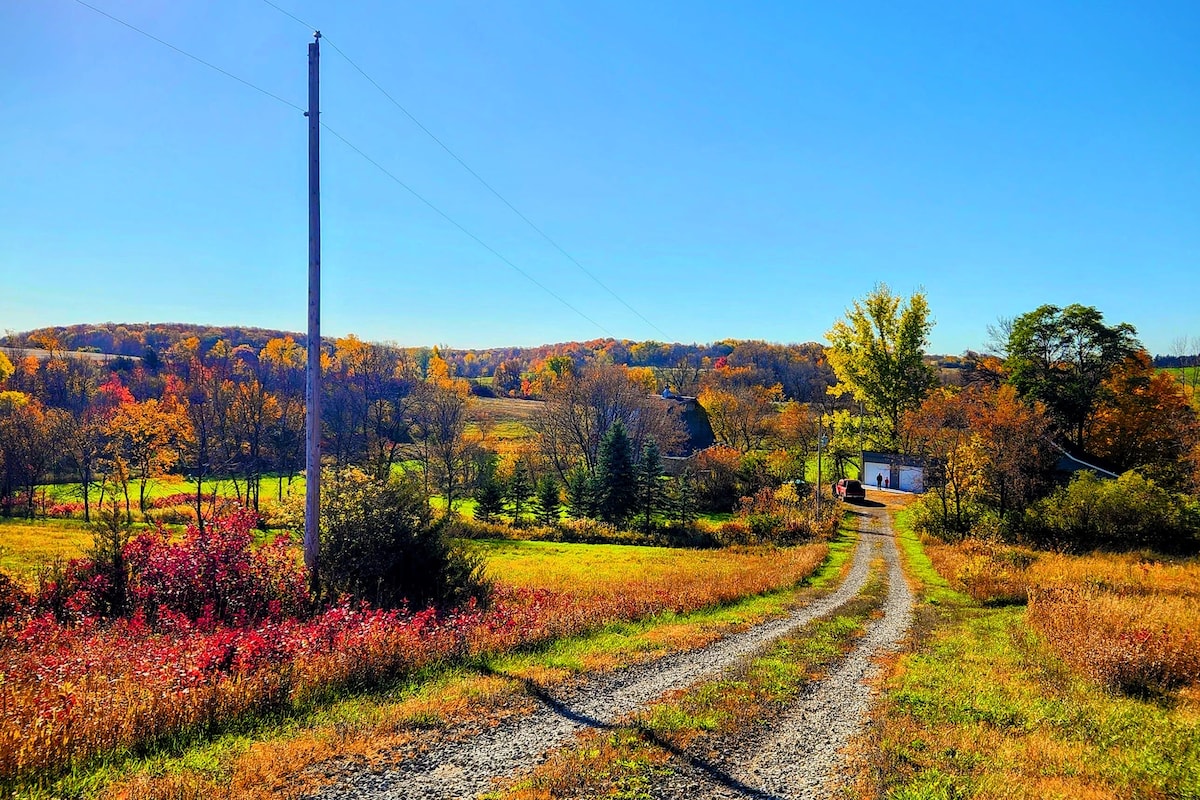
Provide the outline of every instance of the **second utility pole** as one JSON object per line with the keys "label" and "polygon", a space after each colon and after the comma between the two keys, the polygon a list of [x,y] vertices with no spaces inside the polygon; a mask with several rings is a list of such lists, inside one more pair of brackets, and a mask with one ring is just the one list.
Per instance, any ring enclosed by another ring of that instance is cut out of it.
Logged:
{"label": "second utility pole", "polygon": [[308,123],[309,145],[309,243],[306,393],[306,488],[304,542],[304,561],[309,573],[310,588],[315,599],[320,592],[319,566],[320,480],[321,456],[321,425],[320,402],[321,397],[320,274],[321,240],[320,215],[320,191],[319,47],[320,31],[315,31],[313,42],[308,45],[309,85]]}

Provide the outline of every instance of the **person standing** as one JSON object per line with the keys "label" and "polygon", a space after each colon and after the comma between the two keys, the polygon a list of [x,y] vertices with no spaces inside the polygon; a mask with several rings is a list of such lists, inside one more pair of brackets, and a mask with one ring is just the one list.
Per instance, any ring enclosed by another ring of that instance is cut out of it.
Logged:
{"label": "person standing", "polygon": [[883,478],[882,473],[878,473],[876,480],[878,489],[882,489],[883,482]]}

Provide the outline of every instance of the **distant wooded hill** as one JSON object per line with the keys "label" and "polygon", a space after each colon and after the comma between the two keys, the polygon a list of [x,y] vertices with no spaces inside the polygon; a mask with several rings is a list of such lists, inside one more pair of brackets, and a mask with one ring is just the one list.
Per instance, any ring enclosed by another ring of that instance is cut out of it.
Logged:
{"label": "distant wooded hill", "polygon": [[[420,357],[436,350],[458,376],[472,379],[493,377],[499,367],[503,373],[518,375],[539,369],[550,359],[570,358],[576,364],[599,362],[656,369],[703,370],[725,366],[743,371],[746,382],[767,386],[778,383],[786,397],[804,401],[823,394],[834,379],[824,357],[824,346],[818,343],[779,344],[762,341],[727,339],[705,344],[690,344],[605,338],[528,347],[505,347],[474,349],[392,346]],[[233,348],[244,346],[260,351],[270,339],[290,337],[303,346],[307,338],[301,333],[242,326],[214,326],[183,323],[103,323],[48,327],[9,335],[0,340],[6,347],[64,351],[85,351],[143,358],[152,365],[177,342],[194,337],[199,341],[200,355],[204,355],[221,340]]]}

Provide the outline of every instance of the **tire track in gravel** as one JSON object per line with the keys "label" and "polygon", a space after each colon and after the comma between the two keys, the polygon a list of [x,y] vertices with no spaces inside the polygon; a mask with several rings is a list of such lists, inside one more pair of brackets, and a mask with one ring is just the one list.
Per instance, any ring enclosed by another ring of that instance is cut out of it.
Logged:
{"label": "tire track in gravel", "polygon": [[780,619],[770,621],[729,636],[702,648],[603,675],[558,696],[527,681],[527,689],[541,704],[532,714],[501,723],[465,740],[437,747],[381,772],[361,771],[317,794],[323,800],[363,800],[367,798],[448,800],[452,798],[473,798],[495,787],[497,780],[514,777],[540,764],[551,749],[567,743],[583,729],[606,727],[666,693],[721,674],[774,639],[831,612],[856,596],[867,581],[873,545],[865,539],[878,537],[861,532],[849,574],[834,591]]}
{"label": "tire track in gravel", "polygon": [[655,798],[752,798],[762,800],[814,799],[830,797],[838,787],[845,764],[841,751],[866,724],[872,695],[871,682],[880,671],[877,657],[900,646],[913,619],[913,596],[903,574],[887,510],[879,507],[871,515],[880,534],[864,534],[864,542],[881,541],[887,568],[888,589],[881,619],[871,624],[855,648],[820,680],[810,685],[784,714],[765,722],[764,727],[738,739],[715,763],[692,757],[678,772],[653,791]]}

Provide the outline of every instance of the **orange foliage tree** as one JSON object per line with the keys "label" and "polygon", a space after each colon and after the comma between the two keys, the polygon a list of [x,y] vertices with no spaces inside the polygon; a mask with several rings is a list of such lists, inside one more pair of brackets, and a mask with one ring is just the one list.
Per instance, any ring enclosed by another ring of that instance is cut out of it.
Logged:
{"label": "orange foliage tree", "polygon": [[1189,482],[1188,457],[1197,440],[1197,416],[1180,384],[1168,374],[1155,369],[1148,353],[1141,351],[1124,361],[1102,385],[1103,399],[1091,423],[1089,434],[1090,446],[1095,453],[1111,462],[1119,472],[1137,468],[1162,485],[1181,490]]}

